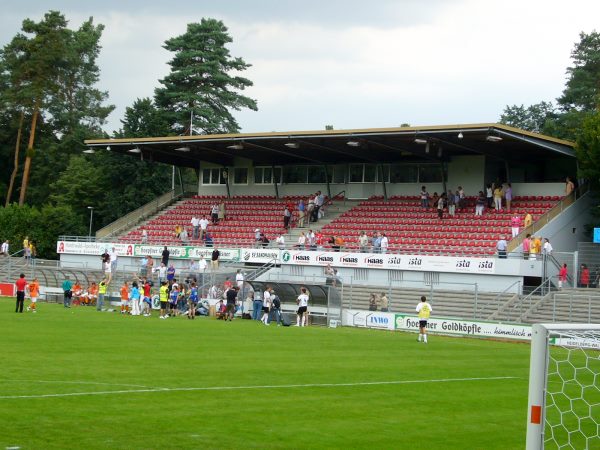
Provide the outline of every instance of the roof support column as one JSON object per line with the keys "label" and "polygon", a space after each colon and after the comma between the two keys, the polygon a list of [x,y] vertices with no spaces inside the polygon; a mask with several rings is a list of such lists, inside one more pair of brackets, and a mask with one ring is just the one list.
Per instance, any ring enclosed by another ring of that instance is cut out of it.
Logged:
{"label": "roof support column", "polygon": [[[447,187],[446,172],[447,164],[443,161],[441,161],[440,164],[442,183],[443,193],[447,193]],[[434,205],[434,207],[438,207],[436,206]]]}
{"label": "roof support column", "polygon": [[382,186],[383,190],[383,194],[384,200],[388,201],[387,190],[386,181],[384,175],[383,164],[378,164],[377,168],[378,168],[377,172],[379,173],[377,174],[381,174]]}
{"label": "roof support column", "polygon": [[506,181],[506,182],[510,183],[511,181],[509,164],[508,160],[503,161],[505,162]]}
{"label": "roof support column", "polygon": [[[272,177],[274,188],[275,194],[275,198],[278,199],[279,199],[279,194],[277,180],[275,174],[275,167],[276,166],[272,165]],[[283,169],[282,172],[281,176],[283,176]]]}
{"label": "roof support column", "polygon": [[327,165],[323,165],[326,177],[327,193],[328,198],[331,200],[331,190],[329,176],[328,170],[328,166]]}
{"label": "roof support column", "polygon": [[229,175],[230,175],[227,167],[225,165],[223,168],[223,173],[222,173],[225,179],[226,191],[228,200],[230,198],[231,198],[230,188],[229,179]]}

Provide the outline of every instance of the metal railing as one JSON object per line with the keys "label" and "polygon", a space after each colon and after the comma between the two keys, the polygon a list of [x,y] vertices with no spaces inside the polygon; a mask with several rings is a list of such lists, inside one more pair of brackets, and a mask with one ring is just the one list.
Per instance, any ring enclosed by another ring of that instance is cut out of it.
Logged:
{"label": "metal railing", "polygon": [[108,225],[96,231],[96,238],[101,239],[106,239],[115,236],[123,231],[136,225],[141,221],[156,213],[183,196],[184,194],[180,189],[176,189],[167,192],[124,216]]}
{"label": "metal railing", "polygon": [[507,251],[510,252],[520,246],[527,235],[528,234],[534,235],[571,205],[579,198],[588,192],[589,188],[588,184],[583,184],[577,189],[561,199],[557,204],[545,213],[541,215],[538,219],[528,227],[523,229],[518,235],[509,241]]}

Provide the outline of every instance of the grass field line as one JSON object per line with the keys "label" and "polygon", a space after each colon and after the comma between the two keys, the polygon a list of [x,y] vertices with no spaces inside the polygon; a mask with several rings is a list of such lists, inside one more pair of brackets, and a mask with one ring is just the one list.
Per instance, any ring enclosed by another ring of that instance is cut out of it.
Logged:
{"label": "grass field line", "polygon": [[345,387],[366,386],[389,385],[435,383],[468,382],[471,381],[490,381],[520,379],[519,377],[507,376],[500,376],[498,377],[481,377],[459,378],[431,379],[405,380],[384,381],[341,383],[316,383],[273,385],[224,386],[194,387],[166,388],[152,388],[104,391],[80,392],[45,394],[15,395],[0,395],[0,399],[23,399],[67,397],[142,393],[169,392],[208,391],[227,391],[240,390],[263,389],[285,389],[319,387]]}
{"label": "grass field line", "polygon": [[150,386],[134,384],[113,383],[101,382],[82,381],[50,380],[18,379],[6,379],[0,378],[0,383],[5,382],[13,382],[36,383],[61,384],[82,384],[93,385],[116,386],[130,387],[145,388],[150,388]]}

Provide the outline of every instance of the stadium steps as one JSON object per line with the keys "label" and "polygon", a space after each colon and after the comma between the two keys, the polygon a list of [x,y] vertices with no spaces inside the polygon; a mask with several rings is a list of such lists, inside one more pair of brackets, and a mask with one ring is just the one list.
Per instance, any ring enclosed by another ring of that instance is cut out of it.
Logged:
{"label": "stadium steps", "polygon": [[478,293],[476,305],[474,293],[469,291],[434,290],[432,294],[430,289],[391,288],[387,290],[383,290],[380,286],[362,286],[354,285],[350,288],[344,285],[343,294],[343,308],[363,309],[367,310],[369,306],[369,300],[371,293],[380,294],[385,291],[387,295],[390,304],[389,311],[406,314],[415,314],[415,306],[424,294],[432,304],[436,316],[443,317],[472,318],[484,319],[490,316],[501,304],[510,300],[513,294],[499,294]]}
{"label": "stadium steps", "polygon": [[552,292],[542,298],[527,311],[523,315],[521,319],[526,323],[555,322],[594,323],[600,322],[600,292],[596,289],[565,289],[558,292]]}
{"label": "stadium steps", "polygon": [[341,216],[355,207],[360,203],[360,201],[354,200],[346,200],[345,202],[339,201],[334,201],[326,210],[326,215],[317,222],[311,222],[305,221],[305,226],[302,228],[297,227],[292,229],[286,236],[287,245],[295,245],[302,231],[306,233],[311,228],[315,233],[320,231],[321,229],[327,225],[335,221]]}

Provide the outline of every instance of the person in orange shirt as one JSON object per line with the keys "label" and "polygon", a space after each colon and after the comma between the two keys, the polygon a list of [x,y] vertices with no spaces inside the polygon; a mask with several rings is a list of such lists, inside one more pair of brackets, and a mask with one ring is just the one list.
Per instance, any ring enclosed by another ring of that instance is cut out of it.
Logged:
{"label": "person in orange shirt", "polygon": [[78,305],[81,303],[81,298],[83,291],[83,290],[81,286],[77,280],[76,281],[72,289],[72,292],[73,304]]}
{"label": "person in orange shirt", "polygon": [[27,311],[31,311],[35,313],[37,311],[36,308],[37,300],[39,296],[40,286],[38,281],[35,277],[31,283],[29,283],[29,291],[31,302],[29,306],[27,307]]}
{"label": "person in orange shirt", "polygon": [[120,290],[121,304],[121,314],[126,314],[128,311],[129,296],[129,292],[127,282],[126,283],[125,281]]}
{"label": "person in orange shirt", "polygon": [[98,295],[98,285],[94,282],[93,281],[89,287],[88,286],[88,291],[86,300],[86,304],[93,305],[96,303]]}

